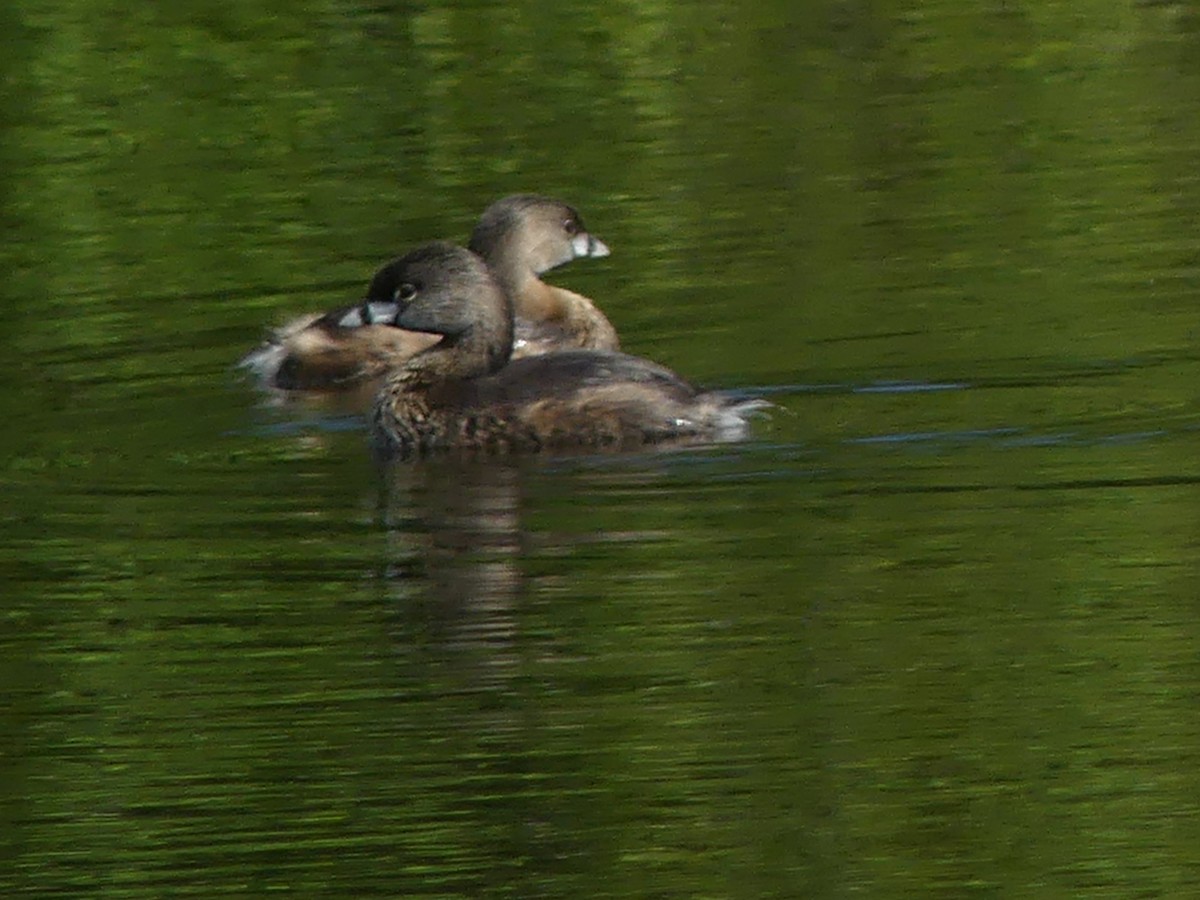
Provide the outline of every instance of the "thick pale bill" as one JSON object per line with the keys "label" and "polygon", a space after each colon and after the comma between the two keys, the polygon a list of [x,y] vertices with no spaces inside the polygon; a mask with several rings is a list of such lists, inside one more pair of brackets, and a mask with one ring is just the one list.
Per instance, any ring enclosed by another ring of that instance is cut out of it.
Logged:
{"label": "thick pale bill", "polygon": [[611,252],[605,243],[585,232],[581,232],[572,239],[572,247],[575,258],[589,257],[600,258],[608,256]]}
{"label": "thick pale bill", "polygon": [[392,302],[377,302],[365,303],[347,312],[338,322],[339,326],[350,328],[376,324],[387,324],[394,322],[400,311],[399,304]]}

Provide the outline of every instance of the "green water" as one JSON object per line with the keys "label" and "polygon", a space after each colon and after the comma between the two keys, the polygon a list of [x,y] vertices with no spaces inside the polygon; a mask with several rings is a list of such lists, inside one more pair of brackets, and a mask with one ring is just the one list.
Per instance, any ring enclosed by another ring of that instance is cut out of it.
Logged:
{"label": "green water", "polygon": [[[1200,880],[1200,354],[1196,350],[1200,277],[1200,16],[1186,3],[499,3],[185,3],[133,8],[18,0],[0,9],[0,388],[0,896],[659,897],[1189,897]],[[271,407],[229,367],[272,323],[355,298],[378,263],[428,237],[465,239],[480,210],[504,193],[533,190],[569,199],[614,255],[561,270],[552,279],[597,299],[632,350],[707,384],[767,395],[779,408],[747,444],[711,450],[473,465],[433,462],[375,472],[359,420],[323,411]]]}

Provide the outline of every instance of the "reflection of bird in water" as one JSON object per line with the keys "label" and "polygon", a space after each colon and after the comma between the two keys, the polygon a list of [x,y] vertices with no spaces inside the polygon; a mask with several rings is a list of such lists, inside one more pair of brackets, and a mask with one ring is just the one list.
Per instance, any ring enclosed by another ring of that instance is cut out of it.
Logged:
{"label": "reflection of bird in water", "polygon": [[520,472],[515,466],[439,460],[412,466],[393,467],[387,472],[383,514],[390,550],[385,575],[389,582],[388,592],[397,602],[396,613],[411,627],[417,612],[441,642],[464,650],[473,647],[486,651],[486,666],[507,668],[516,629],[514,611],[523,584],[519,561],[524,543],[520,506]]}

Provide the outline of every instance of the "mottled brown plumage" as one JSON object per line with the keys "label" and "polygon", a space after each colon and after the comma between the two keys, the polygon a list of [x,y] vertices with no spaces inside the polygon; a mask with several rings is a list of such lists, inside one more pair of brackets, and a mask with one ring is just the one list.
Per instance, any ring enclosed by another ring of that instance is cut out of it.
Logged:
{"label": "mottled brown plumage", "polygon": [[[470,248],[486,260],[515,304],[518,326],[515,356],[525,356],[570,347],[617,348],[617,332],[587,297],[547,284],[539,277],[547,271],[582,256],[608,256],[608,247],[587,232],[577,211],[561,201],[534,195],[513,195],[496,202],[485,211],[473,233]],[[386,370],[437,342],[426,335],[378,325],[347,327],[340,324],[348,307],[327,313],[300,317],[274,332],[265,343],[242,359],[240,364],[254,372],[265,387],[283,390],[337,392],[361,390],[365,382],[379,379]]]}
{"label": "mottled brown plumage", "polygon": [[380,270],[372,284],[372,294],[383,297],[390,289],[394,302],[375,301],[344,317],[346,322],[390,322],[398,327],[442,336],[435,346],[411,358],[389,375],[374,405],[373,436],[381,455],[388,457],[452,450],[499,452],[611,448],[624,449],[664,442],[704,442],[739,439],[747,433],[746,415],[766,405],[759,401],[735,401],[721,394],[701,392],[669,370],[647,360],[606,350],[567,350],[509,361],[513,336],[510,301],[486,265],[472,253],[444,242],[425,245]]}

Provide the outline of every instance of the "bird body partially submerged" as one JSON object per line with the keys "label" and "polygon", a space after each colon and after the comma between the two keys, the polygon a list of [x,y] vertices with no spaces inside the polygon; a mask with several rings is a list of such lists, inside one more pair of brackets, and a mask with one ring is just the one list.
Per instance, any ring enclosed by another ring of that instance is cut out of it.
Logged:
{"label": "bird body partially submerged", "polygon": [[568,350],[510,361],[513,337],[511,302],[485,264],[465,249],[441,242],[424,245],[380,270],[373,282],[372,296],[393,296],[391,301],[373,300],[342,318],[346,326],[378,327],[383,323],[441,337],[437,344],[409,359],[389,375],[377,399],[372,419],[375,444],[384,457],[454,450],[497,452],[559,451],[573,449],[626,449],[667,442],[700,443],[743,439],[748,431],[747,418],[767,404],[699,390],[673,372],[648,360],[608,350]]}

